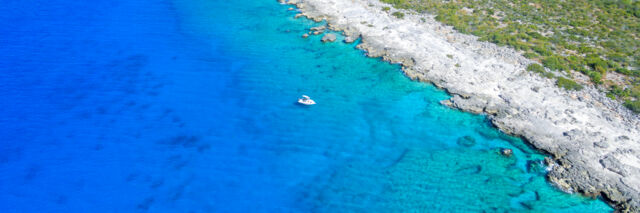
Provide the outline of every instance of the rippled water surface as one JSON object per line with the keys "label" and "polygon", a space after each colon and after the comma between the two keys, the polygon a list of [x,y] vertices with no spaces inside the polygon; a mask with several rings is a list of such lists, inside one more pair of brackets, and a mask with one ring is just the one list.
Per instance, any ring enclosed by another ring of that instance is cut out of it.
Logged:
{"label": "rippled water surface", "polygon": [[[25,0],[3,2],[0,8],[0,194],[0,208],[4,212],[318,212],[466,211],[605,212],[611,210],[604,202],[562,193],[547,183],[539,163],[543,156],[526,146],[521,140],[501,134],[490,126],[484,117],[448,109],[438,103],[448,95],[430,85],[411,81],[402,75],[399,66],[366,57],[351,44],[319,42],[321,35],[301,38],[308,28],[320,25],[304,19],[294,19],[295,12],[273,0],[251,0],[241,1],[199,0],[81,1],[59,0],[45,1]],[[319,103],[311,108],[293,104],[302,93],[309,95]],[[503,147],[515,149],[513,158],[502,157],[497,151]]]}

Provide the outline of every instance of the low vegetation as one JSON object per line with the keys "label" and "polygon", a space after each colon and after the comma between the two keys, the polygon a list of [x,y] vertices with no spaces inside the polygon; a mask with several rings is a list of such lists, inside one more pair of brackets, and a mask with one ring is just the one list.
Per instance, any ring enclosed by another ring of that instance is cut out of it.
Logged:
{"label": "low vegetation", "polygon": [[[399,8],[434,14],[437,20],[445,24],[453,26],[458,32],[476,35],[482,40],[513,48],[521,52],[525,57],[539,62],[553,72],[564,72],[566,76],[584,75],[590,77],[590,82],[580,82],[584,84],[593,84],[609,91],[609,97],[623,101],[627,107],[638,113],[640,102],[640,93],[637,88],[640,84],[640,0],[575,0],[569,1],[549,0],[380,0]],[[557,77],[558,85],[568,89],[578,89],[583,86],[570,79]],[[553,74],[537,67],[531,67],[527,69],[547,77],[553,78]]]}
{"label": "low vegetation", "polygon": [[543,66],[542,66],[538,64],[533,63],[529,65],[528,64],[527,70],[533,72],[538,73],[543,76],[549,78],[554,78],[555,76],[554,74],[546,71]]}
{"label": "low vegetation", "polygon": [[579,90],[583,88],[583,86],[579,84],[572,80],[562,77],[558,77],[557,80],[556,85],[567,90]]}
{"label": "low vegetation", "polygon": [[404,13],[400,12],[394,12],[391,14],[397,18],[401,19],[404,18]]}
{"label": "low vegetation", "polygon": [[626,107],[637,113],[640,113],[640,101],[631,101],[627,100],[624,104]]}

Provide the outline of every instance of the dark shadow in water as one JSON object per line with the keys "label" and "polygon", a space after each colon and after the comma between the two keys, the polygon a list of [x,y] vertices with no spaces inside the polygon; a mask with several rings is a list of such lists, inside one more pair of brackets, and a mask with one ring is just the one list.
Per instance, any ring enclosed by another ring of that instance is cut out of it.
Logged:
{"label": "dark shadow in water", "polygon": [[147,211],[154,202],[156,200],[152,197],[149,197],[145,199],[137,205],[137,209]]}
{"label": "dark shadow in water", "polygon": [[170,138],[158,141],[157,144],[164,145],[177,146],[181,146],[185,148],[195,147],[197,146],[199,141],[200,141],[200,137],[188,134],[183,134],[181,135],[175,136]]}

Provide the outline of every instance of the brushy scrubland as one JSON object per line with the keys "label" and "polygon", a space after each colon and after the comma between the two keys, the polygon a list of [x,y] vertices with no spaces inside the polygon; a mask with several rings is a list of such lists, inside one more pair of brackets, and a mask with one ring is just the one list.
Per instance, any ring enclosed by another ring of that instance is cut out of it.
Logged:
{"label": "brushy scrubland", "polygon": [[[583,87],[572,79],[578,72],[588,76],[591,82],[608,91],[608,96],[614,99],[621,99],[627,107],[636,112],[640,112],[640,0],[574,0],[570,1],[548,0],[380,0],[397,8],[414,10],[418,12],[426,12],[436,15],[436,20],[454,27],[457,31],[478,36],[481,40],[511,47],[522,52],[525,57],[538,61],[545,67],[570,78],[559,77],[537,65],[528,66],[527,70],[539,73],[545,77],[557,79],[557,85],[569,90],[578,90]],[[619,74],[613,77],[612,72]]]}

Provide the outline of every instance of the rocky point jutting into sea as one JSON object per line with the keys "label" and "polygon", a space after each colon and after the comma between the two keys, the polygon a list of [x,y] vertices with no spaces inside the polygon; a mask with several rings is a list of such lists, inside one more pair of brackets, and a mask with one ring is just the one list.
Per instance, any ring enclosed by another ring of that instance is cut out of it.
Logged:
{"label": "rocky point jutting into sea", "polygon": [[282,3],[295,4],[302,11],[302,15],[317,21],[326,20],[330,29],[344,32],[346,43],[362,38],[358,48],[364,49],[369,57],[380,57],[393,63],[401,63],[407,76],[413,79],[430,82],[452,94],[452,99],[441,101],[446,105],[475,113],[484,113],[497,128],[509,134],[520,136],[525,139],[533,146],[552,156],[547,160],[550,167],[549,180],[564,191],[580,193],[589,196],[601,196],[619,210],[636,212],[640,210],[640,118],[592,86],[588,86],[580,91],[567,91],[557,87],[552,79],[547,79],[525,70],[527,65],[536,62],[526,59],[514,50],[489,43],[477,41],[476,37],[455,32],[452,28],[437,22],[430,14],[417,14],[406,11],[403,19],[389,15],[397,9],[383,12],[382,7],[390,6],[374,0],[290,0]]}

